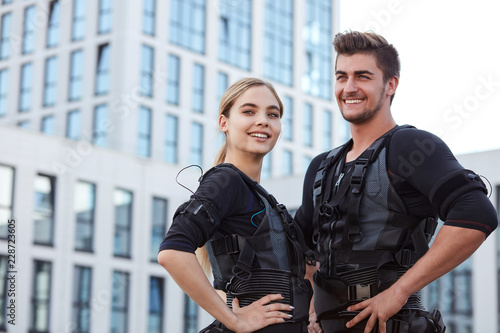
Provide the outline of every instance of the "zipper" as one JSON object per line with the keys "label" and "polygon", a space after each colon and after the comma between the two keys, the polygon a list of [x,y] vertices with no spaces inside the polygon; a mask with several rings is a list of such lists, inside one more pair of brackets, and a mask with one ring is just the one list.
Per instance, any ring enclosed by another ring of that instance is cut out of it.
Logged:
{"label": "zipper", "polygon": [[344,175],[343,171],[339,176],[334,186],[334,193],[337,193],[338,189],[339,189],[340,183],[342,180],[344,176]]}

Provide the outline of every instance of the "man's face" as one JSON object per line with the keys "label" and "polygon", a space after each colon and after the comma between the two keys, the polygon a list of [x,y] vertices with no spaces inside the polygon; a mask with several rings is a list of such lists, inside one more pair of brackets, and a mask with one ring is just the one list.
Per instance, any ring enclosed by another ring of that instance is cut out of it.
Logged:
{"label": "man's face", "polygon": [[390,104],[390,97],[394,94],[397,83],[397,78],[392,78],[386,83],[384,83],[382,70],[378,67],[377,62],[374,56],[370,54],[363,54],[359,53],[349,56],[339,55],[337,59],[335,77],[336,75],[335,93],[339,108],[344,118],[349,122],[356,124],[361,124],[373,118],[381,109],[385,109],[389,110]]}

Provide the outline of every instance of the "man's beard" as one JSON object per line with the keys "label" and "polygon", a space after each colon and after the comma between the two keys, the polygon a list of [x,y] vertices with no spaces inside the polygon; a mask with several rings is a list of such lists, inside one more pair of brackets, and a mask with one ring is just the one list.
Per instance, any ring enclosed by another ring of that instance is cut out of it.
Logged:
{"label": "man's beard", "polygon": [[384,96],[386,91],[384,87],[381,93],[377,104],[373,109],[365,109],[359,114],[354,115],[349,117],[350,116],[346,117],[346,116],[342,110],[341,109],[341,113],[344,119],[349,122],[355,124],[360,124],[365,122],[371,119],[380,110],[382,106],[383,96]]}

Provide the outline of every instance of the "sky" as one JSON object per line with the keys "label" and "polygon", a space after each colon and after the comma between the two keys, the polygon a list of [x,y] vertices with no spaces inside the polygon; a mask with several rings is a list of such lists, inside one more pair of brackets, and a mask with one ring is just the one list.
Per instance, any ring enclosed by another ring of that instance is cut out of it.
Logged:
{"label": "sky", "polygon": [[351,30],[367,31],[371,30],[382,35],[399,51],[401,62],[401,75],[398,89],[391,108],[397,124],[410,124],[438,135],[444,140],[455,154],[461,154],[496,149],[500,149],[500,19],[500,2],[488,0],[441,0],[340,0],[340,31]]}

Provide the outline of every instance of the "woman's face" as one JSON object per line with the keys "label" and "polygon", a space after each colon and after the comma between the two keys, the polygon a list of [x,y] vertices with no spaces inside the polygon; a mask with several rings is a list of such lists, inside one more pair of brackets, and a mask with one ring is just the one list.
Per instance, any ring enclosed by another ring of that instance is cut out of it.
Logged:
{"label": "woman's face", "polygon": [[219,129],[226,134],[228,152],[234,152],[264,155],[271,151],[276,143],[281,131],[281,125],[279,104],[273,93],[265,86],[255,86],[248,89],[239,97],[235,101],[229,112],[229,117],[222,115],[219,118]]}

